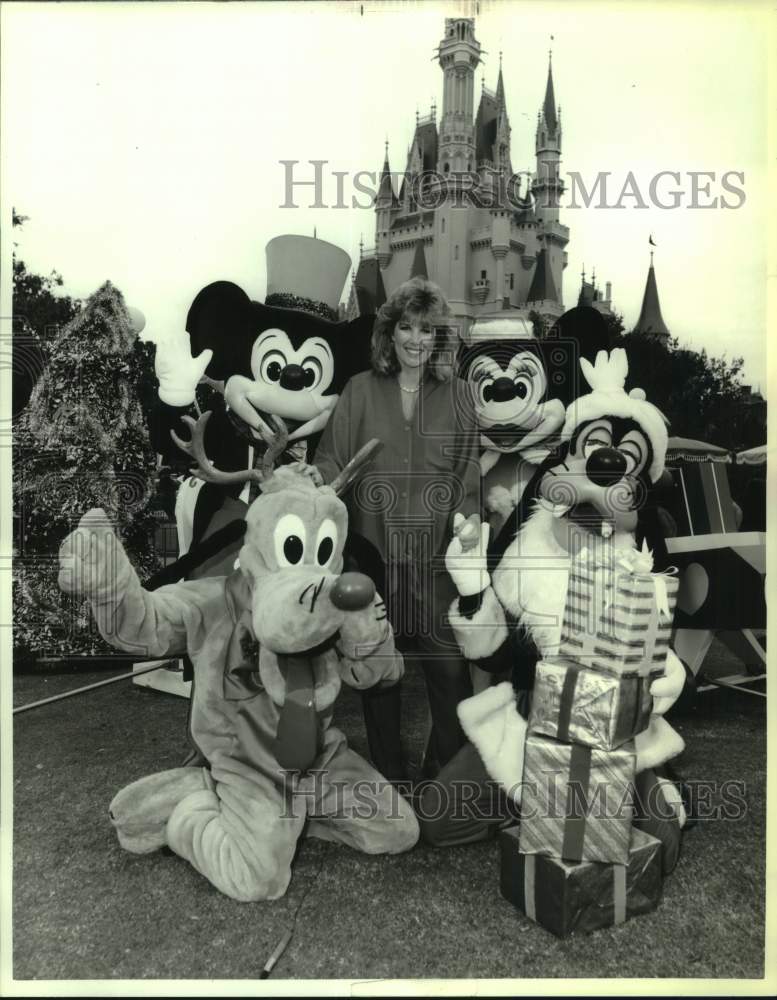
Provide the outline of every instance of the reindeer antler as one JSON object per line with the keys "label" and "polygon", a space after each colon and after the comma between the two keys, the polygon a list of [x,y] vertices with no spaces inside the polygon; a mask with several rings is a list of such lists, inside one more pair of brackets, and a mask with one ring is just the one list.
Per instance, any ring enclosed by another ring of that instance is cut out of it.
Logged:
{"label": "reindeer antler", "polygon": [[378,439],[373,438],[360,448],[354,456],[346,465],[329,485],[339,496],[345,492],[358,475],[362,467],[368,463],[383,447],[383,442]]}
{"label": "reindeer antler", "polygon": [[276,417],[272,418],[275,428],[274,434],[261,434],[267,445],[261,469],[248,469],[231,472],[220,471],[207,456],[204,445],[204,436],[205,428],[211,416],[211,411],[207,411],[195,420],[186,414],[181,418],[192,430],[191,440],[187,442],[183,440],[171,429],[171,436],[177,446],[196,460],[197,468],[191,470],[193,474],[208,482],[225,485],[255,481],[261,483],[272,473],[275,460],[285,449],[288,439],[288,431],[283,421]]}

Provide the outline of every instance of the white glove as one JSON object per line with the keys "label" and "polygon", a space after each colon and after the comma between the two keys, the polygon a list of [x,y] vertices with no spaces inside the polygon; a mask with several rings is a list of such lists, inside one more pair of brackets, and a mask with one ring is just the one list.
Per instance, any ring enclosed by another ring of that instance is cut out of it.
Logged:
{"label": "white glove", "polygon": [[155,370],[159,385],[158,395],[161,401],[169,405],[178,407],[187,406],[194,402],[196,388],[213,356],[213,351],[207,348],[196,358],[191,357],[188,337],[180,336],[165,338],[157,343],[155,355]]}
{"label": "white glove", "polygon": [[667,653],[666,669],[664,675],[656,679],[651,686],[650,693],[654,700],[653,705],[653,715],[662,715],[672,706],[682,691],[685,683],[685,670],[682,663],[675,653],[670,649]]}
{"label": "white glove", "polygon": [[469,596],[483,592],[490,585],[490,578],[487,568],[487,550],[490,526],[487,522],[482,522],[477,543],[465,551],[462,543],[460,534],[456,533],[466,523],[463,514],[457,513],[454,517],[454,536],[449,544],[445,558],[446,568],[461,596]]}
{"label": "white glove", "polygon": [[82,517],[77,528],[66,537],[59,550],[59,568],[58,584],[61,590],[71,595],[109,601],[127,574],[128,558],[104,510],[100,508],[93,508]]}

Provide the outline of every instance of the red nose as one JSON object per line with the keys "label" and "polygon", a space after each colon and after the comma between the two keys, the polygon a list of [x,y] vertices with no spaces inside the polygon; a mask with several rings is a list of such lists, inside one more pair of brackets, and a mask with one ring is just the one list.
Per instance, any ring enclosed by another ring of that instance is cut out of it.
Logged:
{"label": "red nose", "polygon": [[373,582],[366,575],[356,572],[347,572],[340,575],[329,594],[332,602],[339,610],[348,611],[360,610],[368,606],[373,602],[375,595],[375,588]]}

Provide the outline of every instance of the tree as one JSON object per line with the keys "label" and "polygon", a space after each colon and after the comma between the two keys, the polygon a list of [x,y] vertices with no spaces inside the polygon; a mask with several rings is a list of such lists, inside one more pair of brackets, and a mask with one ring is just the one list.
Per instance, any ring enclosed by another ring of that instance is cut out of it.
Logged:
{"label": "tree", "polygon": [[87,605],[61,594],[57,586],[57,552],[62,541],[88,508],[102,506],[115,523],[126,549],[142,578],[158,568],[153,544],[155,521],[150,504],[154,482],[156,461],[139,401],[140,382],[148,375],[137,361],[145,352],[133,329],[121,294],[108,282],[95,293],[65,326],[50,333],[46,345],[46,366],[25,412],[19,417],[15,444],[14,503],[19,525],[18,554],[14,568],[15,647],[20,654],[101,655],[109,649],[93,627]]}
{"label": "tree", "polygon": [[750,417],[747,405],[748,391],[741,381],[743,358],[710,357],[704,349],[700,353],[680,346],[674,337],[666,343],[639,333],[632,332],[615,338],[614,346],[625,347],[629,360],[627,389],[637,386],[645,390],[648,400],[656,405],[669,420],[670,434],[699,439],[734,450],[761,444],[763,432]]}

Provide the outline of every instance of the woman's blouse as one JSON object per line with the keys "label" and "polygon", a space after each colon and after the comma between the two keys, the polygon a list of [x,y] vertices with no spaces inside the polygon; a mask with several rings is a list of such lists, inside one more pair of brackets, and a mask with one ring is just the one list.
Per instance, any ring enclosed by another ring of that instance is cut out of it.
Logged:
{"label": "woman's blouse", "polygon": [[413,416],[408,420],[402,410],[402,392],[396,376],[383,376],[370,371],[354,376],[347,384],[324,431],[314,460],[326,483],[332,480],[365,442],[378,437],[384,447],[362,472],[345,499],[349,510],[349,527],[375,545],[385,563],[434,563],[435,569],[444,571],[444,553],[450,538],[453,513],[460,512],[467,516],[480,512],[479,437],[468,385],[457,377],[443,383],[428,375],[421,384]]}

